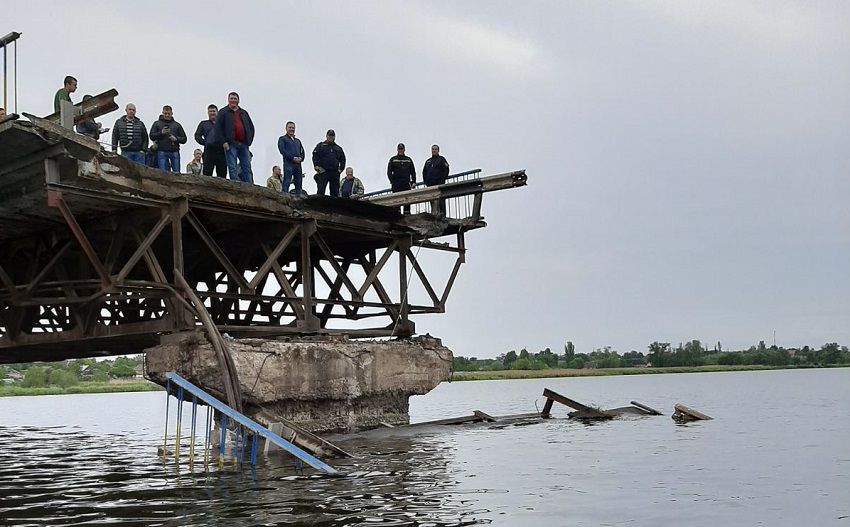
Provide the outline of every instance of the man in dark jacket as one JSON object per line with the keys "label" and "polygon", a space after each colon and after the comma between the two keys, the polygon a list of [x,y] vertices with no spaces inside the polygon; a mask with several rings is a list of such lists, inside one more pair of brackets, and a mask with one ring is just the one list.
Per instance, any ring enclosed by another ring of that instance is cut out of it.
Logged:
{"label": "man in dark jacket", "polygon": [[[254,138],[254,126],[249,114],[239,106],[240,96],[235,92],[230,92],[228,96],[228,106],[220,110],[216,119],[216,130],[219,138],[223,142],[230,179],[253,183],[253,174],[251,166],[251,156],[249,150]],[[237,160],[241,170],[237,171]]]}
{"label": "man in dark jacket", "polygon": [[[432,156],[425,163],[423,170],[423,180],[427,186],[434,186],[441,185],[445,183],[449,174],[449,165],[446,159],[439,154],[441,148],[437,145],[432,145],[431,150]],[[446,209],[446,200],[443,198],[439,200],[439,212],[445,213]]]}
{"label": "man in dark jacket", "polygon": [[180,145],[187,143],[187,137],[181,125],[173,119],[173,110],[168,104],[162,108],[162,114],[159,119],[152,126],[150,132],[150,139],[156,142],[157,146],[157,161],[159,169],[165,171],[180,172]]}
{"label": "man in dark jacket", "polygon": [[317,144],[312,153],[312,158],[316,174],[315,178],[317,183],[317,194],[324,195],[326,187],[330,184],[330,196],[339,197],[339,185],[340,173],[344,170],[346,163],[346,159],[343,149],[335,143],[335,131],[331,129],[326,132],[326,140]]}
{"label": "man in dark jacket", "polygon": [[218,177],[225,178],[227,171],[226,159],[224,150],[215,128],[215,123],[217,116],[217,106],[211,103],[208,107],[208,119],[204,120],[199,123],[194,136],[197,143],[203,146],[203,174],[211,177],[214,169]]}
{"label": "man in dark jacket", "polygon": [[303,176],[302,163],[305,156],[305,152],[301,140],[295,137],[295,123],[290,121],[285,124],[286,135],[280,137],[278,141],[278,147],[283,159],[283,167],[282,190],[284,193],[288,193],[290,183],[294,183],[295,193],[299,197],[303,191],[302,186]]}
{"label": "man in dark jacket", "polygon": [[[397,155],[391,157],[388,164],[387,173],[388,178],[391,184],[392,192],[398,192],[414,189],[416,182],[416,176],[414,163],[411,158],[405,155],[405,146],[402,142],[397,145]],[[402,211],[406,214],[410,214],[410,205],[405,205]]]}
{"label": "man in dark jacket", "polygon": [[119,146],[121,147],[121,154],[132,161],[144,165],[146,164],[146,158],[145,151],[149,142],[147,130],[143,122],[136,117],[136,106],[132,103],[128,103],[125,108],[126,115],[116,120],[112,130],[112,138],[111,143],[113,152],[116,152]]}

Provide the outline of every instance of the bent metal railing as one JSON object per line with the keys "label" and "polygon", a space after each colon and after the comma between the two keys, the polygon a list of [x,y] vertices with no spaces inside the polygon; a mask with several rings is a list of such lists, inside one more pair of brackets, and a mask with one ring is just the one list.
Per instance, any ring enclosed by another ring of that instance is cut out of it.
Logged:
{"label": "bent metal railing", "polygon": [[168,426],[170,401],[173,391],[177,401],[174,447],[173,455],[176,462],[180,463],[180,456],[183,410],[183,402],[191,400],[192,410],[190,429],[188,460],[191,468],[194,462],[197,413],[197,407],[199,403],[207,405],[204,433],[204,466],[208,467],[212,444],[213,409],[218,412],[219,426],[219,442],[218,447],[219,459],[223,459],[227,452],[228,425],[232,424],[234,432],[230,447],[237,462],[241,464],[245,461],[246,445],[250,441],[248,460],[252,466],[256,464],[258,449],[258,438],[262,437],[307,464],[327,474],[338,475],[338,471],[270,430],[230,407],[174,372],[167,372],[166,394],[167,393],[164,437],[162,451],[162,456],[169,456],[168,443]]}
{"label": "bent metal railing", "polygon": [[[447,199],[445,215],[450,218],[457,219],[463,219],[471,216],[473,209],[473,195],[466,195]],[[480,179],[482,170],[479,168],[448,175],[446,183],[452,183]],[[416,203],[409,205],[411,210],[403,209],[404,213],[416,214],[428,212],[432,212],[432,202],[425,203]],[[361,199],[372,200],[377,197],[392,194],[392,188],[384,189],[364,194]],[[413,190],[426,187],[425,182],[417,182],[411,190]]]}

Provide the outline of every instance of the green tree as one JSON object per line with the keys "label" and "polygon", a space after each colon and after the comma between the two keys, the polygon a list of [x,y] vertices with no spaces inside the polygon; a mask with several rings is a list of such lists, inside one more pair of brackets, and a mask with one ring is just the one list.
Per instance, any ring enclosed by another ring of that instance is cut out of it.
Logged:
{"label": "green tree", "polygon": [[576,357],[569,363],[569,367],[573,369],[583,369],[585,365],[585,362],[580,357]]}
{"label": "green tree", "polygon": [[117,378],[130,378],[134,376],[135,372],[132,367],[125,363],[121,363],[113,366],[110,370],[109,374]]}
{"label": "green tree", "polygon": [[575,349],[573,343],[569,340],[564,347],[564,362],[568,364],[572,361],[575,356]]}
{"label": "green tree", "polygon": [[503,366],[506,368],[510,368],[511,364],[518,359],[516,352],[512,350],[507,353],[503,359]]}
{"label": "green tree", "polygon": [[666,342],[661,342],[655,341],[648,346],[647,362],[654,367],[663,367],[671,365],[672,359],[672,354],[670,348],[670,343]]}
{"label": "green tree", "polygon": [[558,357],[548,347],[534,355],[534,360],[541,362],[549,368],[553,368],[557,367],[558,361]]}
{"label": "green tree", "polygon": [[47,373],[43,367],[31,367],[26,370],[22,383],[23,387],[45,387],[47,384]]}

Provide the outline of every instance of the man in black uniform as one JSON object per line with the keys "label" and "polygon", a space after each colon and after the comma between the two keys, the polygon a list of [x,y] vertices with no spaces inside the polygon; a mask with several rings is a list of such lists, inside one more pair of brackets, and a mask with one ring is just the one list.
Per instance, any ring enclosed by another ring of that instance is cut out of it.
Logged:
{"label": "man in black uniform", "polygon": [[335,143],[335,131],[331,129],[326,132],[326,140],[317,144],[313,151],[312,156],[314,167],[316,171],[317,195],[324,195],[326,187],[330,184],[330,196],[339,197],[339,184],[340,174],[344,169],[346,165],[346,159],[343,149]]}
{"label": "man in black uniform", "polygon": [[[405,155],[405,144],[399,143],[397,147],[397,155],[391,157],[388,164],[387,175],[391,184],[392,192],[406,191],[414,188],[416,181],[415,167],[411,158]],[[405,205],[402,211],[406,214],[410,214],[410,205]]]}
{"label": "man in black uniform", "polygon": [[[439,154],[441,148],[437,145],[432,145],[431,150],[432,156],[425,163],[423,170],[423,180],[427,186],[434,186],[441,185],[445,183],[449,174],[449,165],[446,159]],[[444,197],[439,200],[439,212],[446,213],[446,201]]]}

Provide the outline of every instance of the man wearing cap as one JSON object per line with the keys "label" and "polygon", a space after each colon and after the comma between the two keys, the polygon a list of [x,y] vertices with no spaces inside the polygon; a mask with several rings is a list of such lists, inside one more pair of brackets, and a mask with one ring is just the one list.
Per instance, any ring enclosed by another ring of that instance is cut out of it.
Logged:
{"label": "man wearing cap", "polygon": [[[397,155],[391,157],[388,164],[387,175],[391,184],[392,192],[397,192],[409,190],[415,187],[416,179],[415,167],[411,158],[405,155],[405,146],[402,142],[397,145]],[[404,205],[404,214],[410,214],[410,205]]]}
{"label": "man wearing cap", "polygon": [[326,134],[326,140],[317,144],[312,153],[312,158],[316,174],[315,178],[317,183],[317,195],[324,195],[326,187],[330,184],[330,196],[339,197],[339,183],[340,173],[344,170],[346,161],[345,155],[343,149],[335,143],[335,130],[329,129]]}

